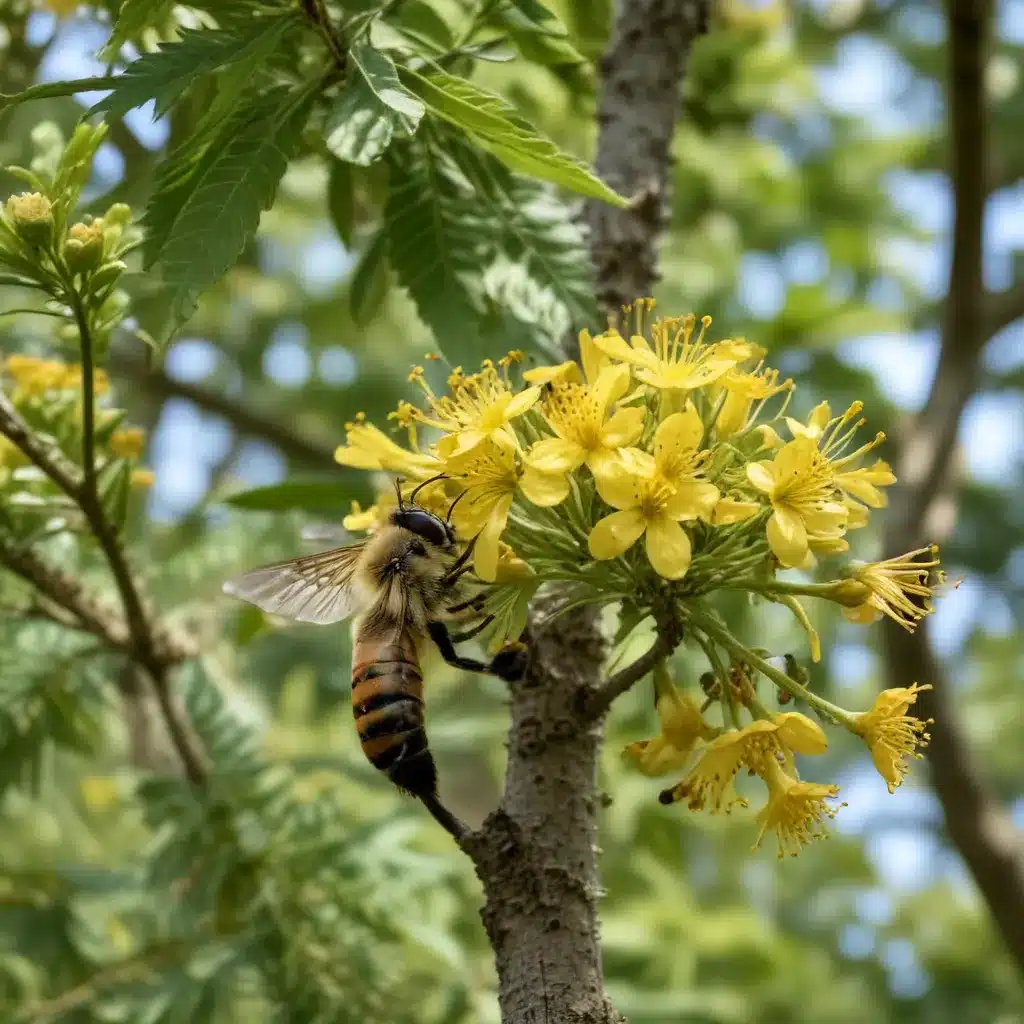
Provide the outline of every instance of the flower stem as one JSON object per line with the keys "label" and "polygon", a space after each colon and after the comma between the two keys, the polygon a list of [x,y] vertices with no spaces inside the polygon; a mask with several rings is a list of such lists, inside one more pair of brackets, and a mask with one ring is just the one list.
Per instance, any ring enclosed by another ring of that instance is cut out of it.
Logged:
{"label": "flower stem", "polygon": [[718,623],[713,615],[691,604],[688,608],[688,613],[694,624],[710,638],[728,650],[735,657],[748,663],[782,689],[803,700],[813,708],[852,730],[854,722],[853,716],[844,709],[813,693],[746,647],[723,626]]}
{"label": "flower stem", "polygon": [[94,345],[86,311],[83,305],[81,298],[73,287],[68,287],[68,293],[79,332],[82,368],[83,422],[83,468],[84,472],[83,487],[90,500],[98,503],[95,458],[95,386]]}

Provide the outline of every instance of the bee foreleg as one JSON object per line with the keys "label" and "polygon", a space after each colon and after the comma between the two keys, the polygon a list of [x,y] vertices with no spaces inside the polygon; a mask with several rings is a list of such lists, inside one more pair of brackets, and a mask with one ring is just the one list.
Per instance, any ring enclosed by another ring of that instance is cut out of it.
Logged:
{"label": "bee foreleg", "polygon": [[445,610],[447,613],[454,614],[471,609],[476,610],[481,610],[486,601],[487,594],[482,592],[475,595],[470,599],[452,606],[448,606]]}
{"label": "bee foreleg", "polygon": [[444,623],[435,621],[427,624],[428,633],[446,662],[463,670],[495,675],[508,682],[515,682],[522,678],[526,667],[526,649],[524,645],[513,645],[501,651],[488,663],[460,656],[455,650],[453,638]]}
{"label": "bee foreleg", "polygon": [[472,554],[476,541],[475,536],[467,545],[465,549],[451,566],[445,576],[443,582],[447,585],[453,585],[465,572],[469,571],[468,562]]}

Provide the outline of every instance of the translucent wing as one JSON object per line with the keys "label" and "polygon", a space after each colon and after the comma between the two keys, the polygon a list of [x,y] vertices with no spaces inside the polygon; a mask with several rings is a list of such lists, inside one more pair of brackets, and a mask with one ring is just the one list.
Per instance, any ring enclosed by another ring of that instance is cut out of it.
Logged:
{"label": "translucent wing", "polygon": [[299,621],[326,624],[338,622],[361,610],[364,600],[355,587],[354,573],[364,547],[363,542],[271,565],[244,573],[226,582],[222,588],[224,592],[250,602],[263,610]]}

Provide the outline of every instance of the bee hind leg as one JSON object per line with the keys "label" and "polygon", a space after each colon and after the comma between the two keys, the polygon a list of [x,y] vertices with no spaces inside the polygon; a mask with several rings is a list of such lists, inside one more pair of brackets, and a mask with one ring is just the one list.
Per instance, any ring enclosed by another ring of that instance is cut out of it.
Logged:
{"label": "bee hind leg", "polygon": [[525,674],[528,652],[524,644],[510,644],[497,653],[488,664],[475,659],[460,656],[455,649],[453,636],[449,633],[444,623],[434,621],[427,624],[428,632],[442,656],[448,664],[465,670],[494,675],[508,682],[516,682]]}

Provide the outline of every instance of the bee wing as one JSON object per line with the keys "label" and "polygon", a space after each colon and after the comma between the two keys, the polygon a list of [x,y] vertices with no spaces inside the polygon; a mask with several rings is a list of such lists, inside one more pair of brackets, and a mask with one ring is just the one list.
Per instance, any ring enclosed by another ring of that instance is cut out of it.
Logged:
{"label": "bee wing", "polygon": [[273,564],[244,573],[225,582],[222,588],[224,592],[250,602],[263,610],[299,621],[326,624],[338,622],[360,610],[364,602],[354,585],[354,574],[365,545],[360,542],[352,545]]}

